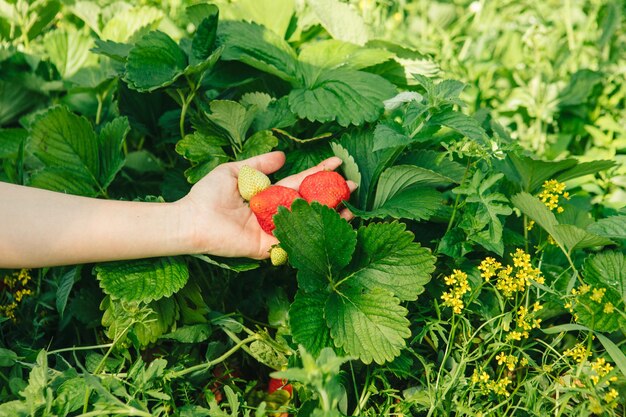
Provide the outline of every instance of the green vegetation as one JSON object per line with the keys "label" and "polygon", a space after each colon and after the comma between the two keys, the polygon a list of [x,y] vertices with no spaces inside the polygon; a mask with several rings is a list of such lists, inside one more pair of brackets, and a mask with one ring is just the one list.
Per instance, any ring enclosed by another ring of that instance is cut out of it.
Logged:
{"label": "green vegetation", "polygon": [[[199,255],[0,272],[0,416],[279,416],[283,413],[300,416],[553,416],[622,415],[626,413],[626,51],[625,4],[610,0],[522,1],[250,0],[203,2],[0,0],[0,177],[3,181],[98,198],[175,202],[217,165],[278,149],[287,153],[287,163],[272,180],[297,173],[334,154],[343,160],[341,174],[360,185],[346,205],[357,217],[348,223],[334,210],[301,200],[275,215],[276,235],[289,256],[288,265]],[[269,377],[287,379],[294,389],[268,392]]]}

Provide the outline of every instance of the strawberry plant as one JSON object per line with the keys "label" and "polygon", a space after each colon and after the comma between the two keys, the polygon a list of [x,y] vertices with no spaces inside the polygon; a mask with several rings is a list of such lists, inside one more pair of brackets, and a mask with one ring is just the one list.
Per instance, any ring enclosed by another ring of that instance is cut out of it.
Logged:
{"label": "strawberry plant", "polygon": [[[616,2],[596,0],[568,5],[565,12],[528,0],[512,4],[311,0],[245,0],[208,2],[0,1],[0,181],[88,197],[165,203],[182,199],[195,183],[224,163],[243,160],[275,150],[284,151],[287,163],[269,176],[246,165],[238,170],[237,189],[265,233],[278,239],[266,261],[198,254],[0,272],[0,416],[134,415],[139,416],[327,416],[622,415],[626,407],[626,335],[624,167],[624,88],[618,81],[623,74],[624,8]],[[308,175],[294,189],[287,179],[334,156],[342,166]]]}

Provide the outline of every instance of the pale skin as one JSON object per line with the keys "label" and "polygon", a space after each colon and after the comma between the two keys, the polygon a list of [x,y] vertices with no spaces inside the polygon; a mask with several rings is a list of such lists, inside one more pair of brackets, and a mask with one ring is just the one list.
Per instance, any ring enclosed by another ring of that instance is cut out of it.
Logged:
{"label": "pale skin", "polygon": [[[186,254],[206,254],[228,257],[246,257],[256,259],[268,258],[271,246],[278,243],[276,238],[264,232],[236,188],[239,169],[244,165],[248,165],[266,174],[274,173],[284,165],[285,157],[282,152],[272,152],[242,161],[223,164],[217,167],[195,185],[185,197],[173,203],[154,203],[96,199],[70,195],[0,182],[0,268],[29,268]],[[277,184],[296,189],[305,177],[315,172],[336,169],[341,163],[340,158],[332,157],[314,167],[281,180]],[[344,208],[339,214],[349,220],[352,214]],[[351,192],[357,187],[354,183],[348,182]]]}

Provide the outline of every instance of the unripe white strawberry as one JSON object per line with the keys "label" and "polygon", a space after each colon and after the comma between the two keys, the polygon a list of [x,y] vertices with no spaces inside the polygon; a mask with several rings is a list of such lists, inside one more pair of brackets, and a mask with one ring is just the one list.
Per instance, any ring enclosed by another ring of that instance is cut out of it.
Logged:
{"label": "unripe white strawberry", "polygon": [[273,246],[270,250],[270,258],[272,265],[277,266],[278,266],[282,265],[286,263],[288,259],[288,255],[286,251],[279,246]]}
{"label": "unripe white strawberry", "polygon": [[238,188],[241,196],[248,201],[258,193],[268,188],[271,184],[270,179],[263,173],[249,166],[246,165],[241,167],[238,177]]}

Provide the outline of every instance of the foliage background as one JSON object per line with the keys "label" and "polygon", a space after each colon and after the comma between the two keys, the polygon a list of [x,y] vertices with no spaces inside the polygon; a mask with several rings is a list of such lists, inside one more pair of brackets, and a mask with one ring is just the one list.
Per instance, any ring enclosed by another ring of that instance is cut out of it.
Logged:
{"label": "foliage background", "polygon": [[[275,179],[305,168],[334,153],[344,159],[343,174],[361,185],[350,206],[358,216],[350,228],[321,207],[302,204],[277,218],[278,234],[290,253],[292,267],[277,268],[245,260],[186,257],[24,271],[2,271],[0,415],[263,415],[284,412],[300,415],[623,415],[626,395],[624,256],[626,184],[626,59],[625,4],[610,0],[500,1],[219,1],[218,35],[214,42],[215,13],[194,1],[0,1],[0,180],[103,198],[173,201],[184,195],[192,183],[219,163],[281,148],[288,153],[288,164]],[[307,265],[298,256],[325,254],[328,242],[339,239],[352,250],[335,250],[330,262],[338,292],[326,294],[319,289],[317,272],[328,265]],[[517,290],[484,276],[488,258],[516,266],[507,279],[541,271]],[[373,346],[357,331],[340,331],[336,324],[345,319],[354,330],[364,317],[387,331]],[[266,393],[268,375],[278,369],[295,385],[294,399]],[[316,217],[327,229],[311,235],[313,250],[288,238],[306,227],[305,218]],[[90,144],[85,152],[47,152],[42,143],[50,137]],[[316,88],[327,88],[340,99],[318,102],[301,99]],[[390,321],[375,307],[358,316],[343,299],[360,306],[379,304],[395,314]],[[551,178],[565,183],[571,199],[542,187]],[[563,214],[540,203],[542,190],[564,208]],[[361,49],[323,42],[329,38],[364,45]],[[417,93],[383,106],[398,90]],[[248,18],[271,29],[224,21]],[[529,265],[514,256],[519,247],[532,256]],[[311,337],[320,329],[330,333],[319,340]]]}

